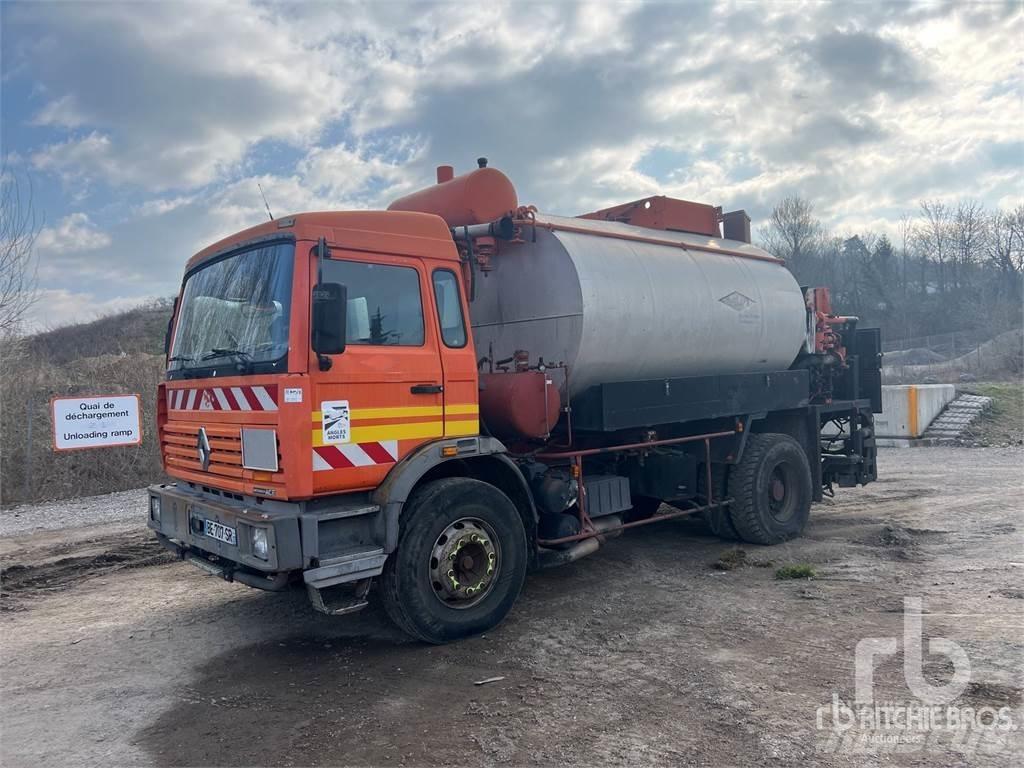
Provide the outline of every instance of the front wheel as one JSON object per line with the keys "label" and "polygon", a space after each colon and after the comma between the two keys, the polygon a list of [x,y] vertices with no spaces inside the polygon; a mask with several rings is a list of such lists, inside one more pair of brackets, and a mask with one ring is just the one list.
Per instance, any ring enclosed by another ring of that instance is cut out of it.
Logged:
{"label": "front wheel", "polygon": [[732,524],[740,538],[746,542],[758,544],[775,544],[801,535],[808,521],[812,496],[812,479],[807,457],[799,443],[790,436],[776,433],[749,434],[740,462],[730,470],[727,483],[732,502],[729,509]]}
{"label": "front wheel", "polygon": [[388,558],[381,579],[381,593],[386,613],[407,634],[429,643],[443,643],[483,632],[499,624],[511,609],[524,583],[527,561],[527,543],[522,521],[513,503],[497,487],[469,478],[448,478],[431,482],[418,489],[404,506],[398,547]]}

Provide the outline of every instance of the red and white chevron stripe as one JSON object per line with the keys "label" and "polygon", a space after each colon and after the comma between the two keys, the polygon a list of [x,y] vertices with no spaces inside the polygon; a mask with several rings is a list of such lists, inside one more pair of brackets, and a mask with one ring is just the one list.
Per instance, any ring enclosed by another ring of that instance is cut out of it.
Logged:
{"label": "red and white chevron stripe", "polygon": [[179,388],[167,390],[167,405],[170,410],[203,411],[278,411],[278,387],[275,383],[268,385],[249,385],[233,387]]}
{"label": "red and white chevron stripe", "polygon": [[312,463],[314,471],[321,471],[395,463],[398,457],[398,440],[318,446],[313,447]]}

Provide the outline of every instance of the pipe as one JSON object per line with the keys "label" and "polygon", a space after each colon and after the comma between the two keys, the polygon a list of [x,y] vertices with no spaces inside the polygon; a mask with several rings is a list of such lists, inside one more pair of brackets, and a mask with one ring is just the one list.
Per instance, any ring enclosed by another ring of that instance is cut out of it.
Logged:
{"label": "pipe", "polygon": [[607,539],[621,535],[623,521],[619,515],[609,515],[592,521],[593,531],[589,532],[589,537],[580,541],[563,550],[547,550],[540,553],[539,561],[542,568],[553,567],[569,563],[596,552]]}
{"label": "pipe", "polygon": [[453,239],[457,241],[466,241],[481,237],[493,237],[503,240],[511,240],[514,236],[514,223],[511,217],[506,216],[491,222],[452,228]]}
{"label": "pipe", "polygon": [[592,530],[571,536],[563,537],[556,539],[540,539],[536,541],[540,547],[549,547],[576,541],[586,541],[594,538],[603,539],[611,538],[620,534],[624,530],[686,516],[692,516],[709,510],[728,506],[732,500],[724,500],[720,502],[711,503],[686,509],[678,509],[674,512],[663,514],[658,514],[651,517],[622,524],[617,528],[605,533],[598,533]]}
{"label": "pipe", "polygon": [[549,568],[570,563],[597,551],[602,546],[597,538],[590,538],[579,542],[564,550],[543,550],[539,556],[539,563],[542,568]]}
{"label": "pipe", "polygon": [[450,165],[441,165],[436,167],[436,173],[437,183],[440,184],[450,181],[454,178],[454,168]]}
{"label": "pipe", "polygon": [[596,519],[592,519],[593,530],[599,534],[596,538],[602,542],[622,535],[623,518],[618,515],[608,515]]}
{"label": "pipe", "polygon": [[734,435],[741,430],[736,429],[729,431],[725,431],[684,437],[650,441],[644,442],[573,451],[542,453],[537,454],[538,459],[560,459],[589,456],[626,450],[632,450],[685,443]]}

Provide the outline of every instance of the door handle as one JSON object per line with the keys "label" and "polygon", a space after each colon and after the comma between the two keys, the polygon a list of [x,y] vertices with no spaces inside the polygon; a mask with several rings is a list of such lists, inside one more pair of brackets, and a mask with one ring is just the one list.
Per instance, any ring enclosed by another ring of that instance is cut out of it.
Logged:
{"label": "door handle", "polygon": [[437,394],[443,392],[443,386],[438,384],[417,384],[410,387],[410,392],[413,394]]}

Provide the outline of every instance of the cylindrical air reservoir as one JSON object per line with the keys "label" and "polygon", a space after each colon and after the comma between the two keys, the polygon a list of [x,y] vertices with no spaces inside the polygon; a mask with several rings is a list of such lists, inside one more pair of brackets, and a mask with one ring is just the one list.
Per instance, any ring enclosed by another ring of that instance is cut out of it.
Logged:
{"label": "cylindrical air reservoir", "polygon": [[518,205],[517,193],[511,181],[500,170],[484,167],[450,179],[451,170],[449,166],[442,166],[438,171],[438,184],[415,192],[394,201],[389,205],[388,210],[401,211],[415,211],[435,214],[443,218],[451,228],[491,222],[516,209]]}
{"label": "cylindrical air reservoir", "polygon": [[[548,364],[564,362],[569,365],[570,398],[596,383],[780,370],[788,369],[800,350],[806,334],[806,312],[802,292],[790,271],[764,251],[746,243],[678,232],[642,229],[619,223],[538,215],[536,227],[524,225],[521,243],[502,243],[489,271],[478,274],[471,313],[476,349],[498,361],[525,349],[532,365],[542,358]],[[686,246],[726,249],[734,254],[708,252]]]}

